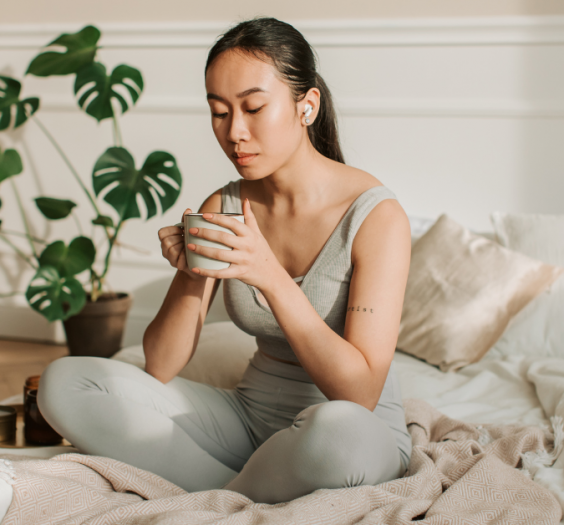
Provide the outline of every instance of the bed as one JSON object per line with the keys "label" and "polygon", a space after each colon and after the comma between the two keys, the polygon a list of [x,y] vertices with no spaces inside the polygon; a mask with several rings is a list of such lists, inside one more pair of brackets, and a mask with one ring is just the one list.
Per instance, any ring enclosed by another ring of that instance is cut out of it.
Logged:
{"label": "bed", "polygon": [[[537,289],[516,312],[506,308],[506,322],[487,328],[488,338],[470,339],[478,329],[472,323],[464,337],[473,353],[461,367],[461,353],[435,355],[439,346],[436,320],[425,319],[434,329],[423,332],[416,308],[416,336],[410,339],[408,310],[393,362],[400,382],[408,426],[414,445],[410,467],[404,478],[372,487],[360,487],[318,491],[294,501],[275,505],[255,504],[240,494],[218,490],[189,494],[156,475],[110,459],[82,454],[76,449],[60,447],[25,449],[18,456],[13,449],[0,449],[0,517],[3,525],[22,523],[220,523],[386,523],[395,524],[419,521],[426,524],[453,523],[564,523],[564,343],[554,322],[541,328],[542,344],[526,338],[534,331],[526,324],[546,306],[543,302],[550,301],[553,316],[564,279],[560,271],[546,279],[546,263],[557,269],[555,260],[544,260],[545,266],[536,264]],[[178,375],[229,389],[236,385],[256,347],[255,340],[226,319],[203,326],[196,355]],[[518,252],[511,242],[512,228],[520,217],[492,216],[496,235],[455,231],[472,248],[472,257],[492,247],[481,239]],[[532,232],[530,221],[535,222],[552,257],[560,257],[549,232],[564,241],[562,217],[528,216],[529,223],[521,231]],[[439,221],[411,219],[415,258],[417,243],[428,238]],[[145,360],[140,346],[126,347],[112,358],[143,368]],[[543,259],[537,251],[535,259],[524,243],[520,253],[528,253],[529,261],[518,259],[519,266]],[[419,342],[433,337],[435,354],[428,354],[429,342],[417,351]],[[480,310],[499,309],[500,293],[496,288],[497,304],[480,304]],[[514,304],[517,291],[504,301]],[[453,224],[443,219],[443,227],[453,229]],[[452,330],[445,333],[452,348]],[[416,297],[406,293],[406,299],[416,303]],[[447,329],[453,322],[453,317],[446,320]],[[445,312],[439,304],[433,311]],[[464,309],[456,315],[469,316]],[[503,222],[507,238],[501,235]],[[429,260],[424,249],[420,257]],[[499,283],[499,274],[490,278]],[[457,243],[449,239],[450,248]]]}

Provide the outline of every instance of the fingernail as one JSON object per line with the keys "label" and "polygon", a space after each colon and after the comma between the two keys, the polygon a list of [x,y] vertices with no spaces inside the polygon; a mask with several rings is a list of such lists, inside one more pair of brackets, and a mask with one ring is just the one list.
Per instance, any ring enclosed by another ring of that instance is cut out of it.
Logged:
{"label": "fingernail", "polygon": [[189,229],[190,232],[196,234],[199,232],[199,228],[193,227]]}
{"label": "fingernail", "polygon": [[213,218],[213,214],[209,213],[204,213],[202,217],[206,219]]}
{"label": "fingernail", "polygon": [[190,244],[187,245],[188,249],[193,250],[195,249],[195,245],[190,243]]}

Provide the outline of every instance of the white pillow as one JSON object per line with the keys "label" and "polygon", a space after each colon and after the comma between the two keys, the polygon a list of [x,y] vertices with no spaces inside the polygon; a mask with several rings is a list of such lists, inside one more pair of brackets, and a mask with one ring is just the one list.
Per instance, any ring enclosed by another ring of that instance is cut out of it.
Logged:
{"label": "white pillow", "polygon": [[[242,331],[232,321],[226,321],[206,324],[203,325],[195,354],[187,365],[177,375],[190,380],[204,383],[221,388],[233,389],[240,380],[252,356],[257,349],[255,338]],[[144,369],[145,361],[142,345],[123,348],[111,358],[129,363]]]}
{"label": "white pillow", "polygon": [[[564,357],[564,274],[546,291],[533,300],[514,317],[500,338],[488,353],[487,358],[496,358],[513,354]],[[564,267],[564,215],[516,214],[493,212],[491,218],[498,240],[503,246],[550,264]]]}
{"label": "white pillow", "polygon": [[418,216],[408,215],[408,219],[410,224],[412,246],[436,221],[436,219]]}

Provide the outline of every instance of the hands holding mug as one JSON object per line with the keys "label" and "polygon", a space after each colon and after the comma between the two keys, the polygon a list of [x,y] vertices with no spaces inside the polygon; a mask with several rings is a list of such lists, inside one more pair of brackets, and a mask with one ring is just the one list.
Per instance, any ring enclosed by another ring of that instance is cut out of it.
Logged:
{"label": "hands holding mug", "polygon": [[[163,257],[168,260],[171,266],[186,273],[190,277],[195,280],[202,280],[206,278],[193,272],[188,267],[186,255],[186,249],[184,237],[184,230],[178,225],[161,228],[158,232],[159,238],[161,242],[161,248]],[[186,214],[193,213],[189,207],[183,214],[183,219]]]}
{"label": "hands holding mug", "polygon": [[[243,215],[215,213],[192,214],[189,208],[184,213],[182,226],[188,226],[188,240],[179,224],[159,230],[163,255],[173,267],[186,272],[193,278],[236,278],[247,284],[261,288],[265,287],[283,269],[259,229],[249,201],[245,199],[243,206]],[[191,227],[195,221],[191,219],[196,216],[199,227]],[[204,223],[208,227],[201,227]]]}

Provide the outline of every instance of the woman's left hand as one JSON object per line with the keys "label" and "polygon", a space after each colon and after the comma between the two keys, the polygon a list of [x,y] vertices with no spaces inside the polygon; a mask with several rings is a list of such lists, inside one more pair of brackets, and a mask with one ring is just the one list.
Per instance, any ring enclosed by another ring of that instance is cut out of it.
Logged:
{"label": "woman's left hand", "polygon": [[190,228],[190,234],[196,237],[221,243],[234,249],[230,250],[206,247],[189,243],[187,248],[194,252],[210,258],[231,263],[230,267],[222,270],[211,270],[194,267],[193,272],[207,277],[223,279],[236,278],[249,285],[254,286],[263,291],[284,269],[280,264],[260,230],[255,217],[251,209],[250,201],[246,198],[243,204],[244,224],[232,217],[209,213],[204,213],[202,217],[210,222],[227,228],[233,231],[235,235],[220,231],[204,228]]}

